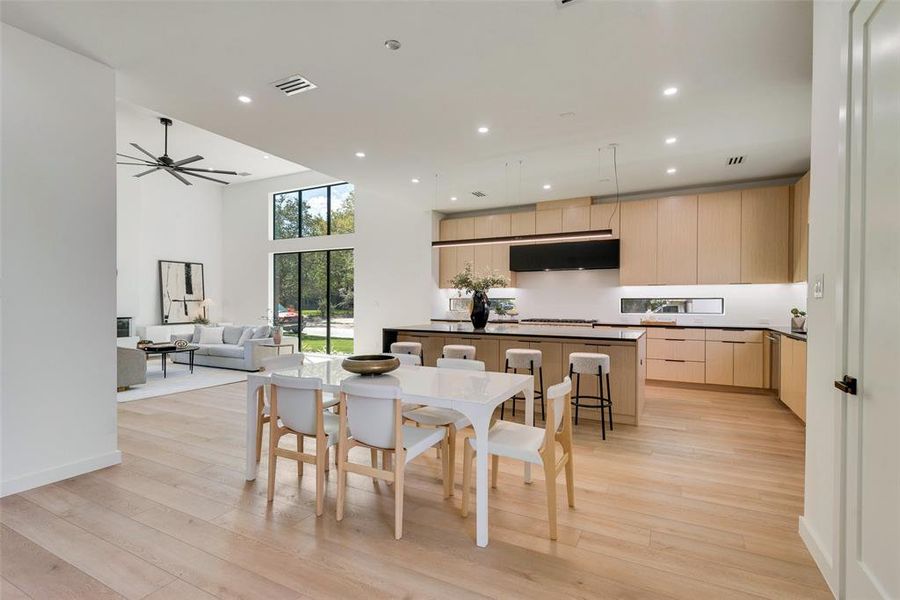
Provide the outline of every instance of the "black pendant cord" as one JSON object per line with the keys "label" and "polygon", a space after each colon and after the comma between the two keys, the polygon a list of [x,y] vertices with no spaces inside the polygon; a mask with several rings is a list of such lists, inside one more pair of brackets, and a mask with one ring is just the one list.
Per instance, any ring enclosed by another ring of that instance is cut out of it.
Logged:
{"label": "black pendant cord", "polygon": [[169,126],[167,123],[163,122],[164,126],[164,156],[168,156],[167,151],[167,135]]}

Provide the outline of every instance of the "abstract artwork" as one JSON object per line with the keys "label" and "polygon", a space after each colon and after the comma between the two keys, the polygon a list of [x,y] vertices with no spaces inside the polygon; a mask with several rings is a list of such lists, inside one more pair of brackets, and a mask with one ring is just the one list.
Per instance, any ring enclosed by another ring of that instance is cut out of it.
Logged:
{"label": "abstract artwork", "polygon": [[202,304],[205,296],[203,263],[159,260],[161,315],[162,324],[183,324],[193,322],[196,318],[205,316]]}

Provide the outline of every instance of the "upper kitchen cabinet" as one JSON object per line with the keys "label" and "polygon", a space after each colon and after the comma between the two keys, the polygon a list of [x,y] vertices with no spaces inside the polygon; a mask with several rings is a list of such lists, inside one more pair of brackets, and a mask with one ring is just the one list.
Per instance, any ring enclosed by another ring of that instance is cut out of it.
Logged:
{"label": "upper kitchen cabinet", "polygon": [[536,233],[536,215],[535,211],[523,211],[521,212],[515,212],[510,214],[510,223],[511,235],[532,235]]}
{"label": "upper kitchen cabinet", "polygon": [[[461,246],[457,247],[456,268],[457,273],[463,271],[467,264],[471,264],[475,267],[475,246]],[[467,240],[475,238],[475,219],[472,217],[463,218],[457,219],[457,239]]]}
{"label": "upper kitchen cabinet", "polygon": [[749,189],[741,191],[741,283],[781,283],[790,281],[789,271],[790,243],[790,191],[787,186]]}
{"label": "upper kitchen cabinet", "polygon": [[657,283],[658,234],[658,199],[648,199],[625,202],[621,203],[620,236],[620,285],[644,285]]}
{"label": "upper kitchen cabinet", "polygon": [[[492,245],[479,245],[473,247],[473,271],[478,274],[484,274],[493,271],[492,258]],[[481,215],[474,218],[474,238],[481,239],[492,237],[491,231],[492,227],[492,217],[495,215]]]}
{"label": "upper kitchen cabinet", "polygon": [[808,227],[810,180],[809,171],[792,187],[791,228],[791,282],[804,282],[808,280]]}
{"label": "upper kitchen cabinet", "polygon": [[697,225],[697,284],[729,284],[741,282],[741,217],[742,211],[740,191],[718,192],[698,196]]}
{"label": "upper kitchen cabinet", "polygon": [[[439,248],[439,288],[449,288],[452,277],[456,274],[457,260],[457,248],[453,247]],[[439,239],[443,241],[454,240],[459,239],[458,234],[458,219],[444,219],[440,221],[439,232]]]}
{"label": "upper kitchen cabinet", "polygon": [[620,207],[618,203],[600,203],[590,205],[590,229],[594,230],[611,229],[613,239],[619,239],[620,211]]}
{"label": "upper kitchen cabinet", "polygon": [[582,231],[589,230],[590,223],[591,198],[585,197],[543,202],[538,203],[536,207],[536,233],[542,234]]}
{"label": "upper kitchen cabinet", "polygon": [[[515,273],[510,272],[509,263],[509,252],[510,244],[493,244],[484,247],[490,248],[490,271],[498,274],[506,278],[509,282],[511,287],[515,285]],[[512,235],[511,227],[512,221],[510,213],[504,213],[489,216],[490,224],[490,237],[504,237]]]}
{"label": "upper kitchen cabinet", "polygon": [[657,271],[656,284],[696,284],[698,279],[697,271],[698,241],[697,234],[698,204],[697,195],[664,197],[657,200]]}

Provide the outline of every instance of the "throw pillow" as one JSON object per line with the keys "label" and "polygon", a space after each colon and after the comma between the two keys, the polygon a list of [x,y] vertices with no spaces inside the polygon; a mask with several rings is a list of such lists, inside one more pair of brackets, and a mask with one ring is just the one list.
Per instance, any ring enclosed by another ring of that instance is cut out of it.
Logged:
{"label": "throw pillow", "polygon": [[224,327],[201,327],[199,344],[223,344],[223,339]]}
{"label": "throw pillow", "polygon": [[200,335],[201,326],[197,325],[194,327],[194,331],[192,336],[190,340],[193,343],[198,344],[200,341]]}
{"label": "throw pillow", "polygon": [[223,343],[228,344],[238,344],[241,336],[243,332],[244,328],[240,326],[224,326],[223,337]]}
{"label": "throw pillow", "polygon": [[251,339],[255,330],[253,327],[244,327],[241,335],[237,343],[239,345],[243,345],[246,341]]}
{"label": "throw pillow", "polygon": [[263,339],[267,338],[271,336],[271,327],[265,325],[256,328],[253,335],[252,339]]}

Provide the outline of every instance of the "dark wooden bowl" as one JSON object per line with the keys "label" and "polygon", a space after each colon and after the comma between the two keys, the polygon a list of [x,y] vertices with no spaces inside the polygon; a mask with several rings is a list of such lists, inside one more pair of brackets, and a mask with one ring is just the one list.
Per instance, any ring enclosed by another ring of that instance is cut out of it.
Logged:
{"label": "dark wooden bowl", "polygon": [[374,355],[358,355],[345,358],[342,362],[342,367],[347,371],[361,375],[378,375],[390,372],[396,369],[400,366],[400,361],[395,357],[382,354]]}

